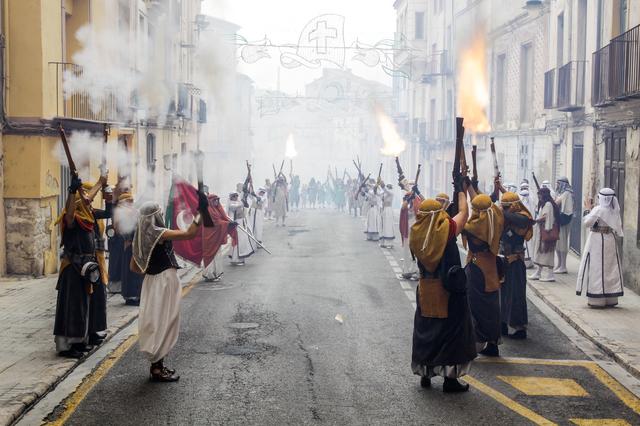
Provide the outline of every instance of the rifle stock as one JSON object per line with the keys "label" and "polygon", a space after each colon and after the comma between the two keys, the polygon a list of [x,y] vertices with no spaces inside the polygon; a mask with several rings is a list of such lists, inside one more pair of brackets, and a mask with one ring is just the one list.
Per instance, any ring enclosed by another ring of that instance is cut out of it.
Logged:
{"label": "rifle stock", "polygon": [[536,173],[532,171],[532,176],[535,186],[536,184],[537,191],[540,191],[540,185],[535,174]]}
{"label": "rifle stock", "polygon": [[403,182],[406,178],[405,176],[398,157],[396,155],[395,160],[397,169],[398,177],[398,181],[399,185],[403,190],[407,191]]}
{"label": "rifle stock", "polygon": [[77,169],[72,157],[69,146],[65,131],[62,125],[60,123],[59,130],[61,139],[70,170],[71,174],[77,177],[78,175]]}
{"label": "rifle stock", "polygon": [[453,195],[449,209],[449,213],[451,217],[455,216],[458,212],[458,194],[456,190],[455,182],[458,181],[461,175],[461,163],[463,152],[463,144],[464,132],[465,130],[463,125],[464,119],[461,117],[456,117],[456,144],[454,162],[452,173],[454,188]]}
{"label": "rifle stock", "polygon": [[477,145],[473,145],[472,148],[472,165],[473,169],[472,176],[474,185],[477,185],[478,180],[477,159]]}

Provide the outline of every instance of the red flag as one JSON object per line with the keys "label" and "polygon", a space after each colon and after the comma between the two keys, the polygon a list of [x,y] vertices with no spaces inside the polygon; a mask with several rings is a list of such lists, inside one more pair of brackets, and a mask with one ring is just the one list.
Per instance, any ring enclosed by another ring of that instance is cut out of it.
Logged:
{"label": "red flag", "polygon": [[[209,195],[209,211],[214,223],[214,228],[201,227],[201,231],[191,240],[172,242],[176,254],[186,260],[199,266],[204,262],[205,267],[212,261],[222,245],[226,243],[228,234],[232,237],[236,246],[237,234],[235,228],[229,233],[229,223],[231,222],[223,208],[219,203],[214,202],[218,197],[214,195]],[[176,178],[173,183],[167,211],[168,227],[172,229],[183,229],[191,223],[198,210],[198,197],[196,188],[180,178]]]}

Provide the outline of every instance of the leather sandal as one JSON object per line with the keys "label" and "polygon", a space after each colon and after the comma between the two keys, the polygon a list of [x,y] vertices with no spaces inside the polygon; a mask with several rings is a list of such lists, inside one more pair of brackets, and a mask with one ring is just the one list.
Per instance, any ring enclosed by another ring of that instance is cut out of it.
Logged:
{"label": "leather sandal", "polygon": [[177,382],[180,378],[180,376],[176,375],[175,372],[171,373],[167,368],[154,366],[150,370],[151,377],[151,381],[156,382]]}

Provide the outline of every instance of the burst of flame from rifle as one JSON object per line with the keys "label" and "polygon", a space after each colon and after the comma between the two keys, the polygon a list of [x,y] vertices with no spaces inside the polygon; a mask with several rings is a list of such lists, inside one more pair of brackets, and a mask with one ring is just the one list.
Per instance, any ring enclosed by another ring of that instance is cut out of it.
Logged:
{"label": "burst of flame from rifle", "polygon": [[491,128],[487,115],[487,110],[490,98],[489,93],[486,59],[486,48],[484,35],[478,34],[467,49],[462,52],[459,58],[458,71],[458,104],[460,109],[459,113],[465,120],[465,126],[468,131],[475,133],[480,133],[489,132]]}
{"label": "burst of flame from rifle", "polygon": [[290,133],[288,137],[286,142],[286,146],[285,157],[289,159],[292,159],[298,155],[298,154],[295,147],[295,142],[292,134]]}
{"label": "burst of flame from rifle", "polygon": [[380,107],[376,107],[375,110],[376,117],[384,144],[383,148],[380,149],[383,156],[398,157],[406,148],[406,142],[402,139],[398,133],[395,125],[392,120]]}

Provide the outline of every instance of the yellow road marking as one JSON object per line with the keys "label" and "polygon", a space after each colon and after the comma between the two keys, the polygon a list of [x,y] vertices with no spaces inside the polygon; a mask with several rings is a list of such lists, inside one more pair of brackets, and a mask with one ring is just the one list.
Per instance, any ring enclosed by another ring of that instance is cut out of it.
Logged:
{"label": "yellow road marking", "polygon": [[607,387],[626,405],[637,414],[640,414],[640,399],[628,390],[598,365],[594,363],[590,365],[585,366],[599,381]]}
{"label": "yellow road marking", "polygon": [[476,389],[495,400],[501,404],[529,420],[538,425],[556,425],[556,424],[526,407],[511,399],[502,393],[488,386],[476,379],[468,375],[463,378],[464,380]]}
{"label": "yellow road marking", "polygon": [[570,419],[571,422],[578,426],[630,426],[632,425],[623,419]]}
{"label": "yellow road marking", "polygon": [[[137,330],[123,342],[101,362],[97,368],[85,378],[75,391],[63,401],[64,409],[62,413],[52,421],[43,423],[44,425],[57,426],[63,425],[71,416],[93,388],[103,379],[110,370],[122,357],[138,340]],[[182,297],[186,296],[193,288],[196,284],[195,277],[190,283],[182,289]]]}
{"label": "yellow road marking", "polygon": [[473,362],[531,365],[572,366],[582,367],[588,370],[606,387],[610,390],[627,406],[636,413],[640,415],[640,399],[621,384],[594,361],[584,360],[551,360],[528,358],[518,358],[505,357],[501,358],[480,358]]}
{"label": "yellow road marking", "polygon": [[526,395],[533,396],[556,396],[579,397],[588,397],[589,395],[583,387],[578,384],[574,379],[563,379],[546,377],[524,376],[497,376],[497,378],[503,381]]}
{"label": "yellow road marking", "polygon": [[486,357],[474,360],[474,363],[487,363],[510,364],[539,365],[562,366],[579,366],[587,368],[593,365],[597,365],[594,361],[582,360],[560,360],[548,359],[526,358],[505,357],[493,358]]}

